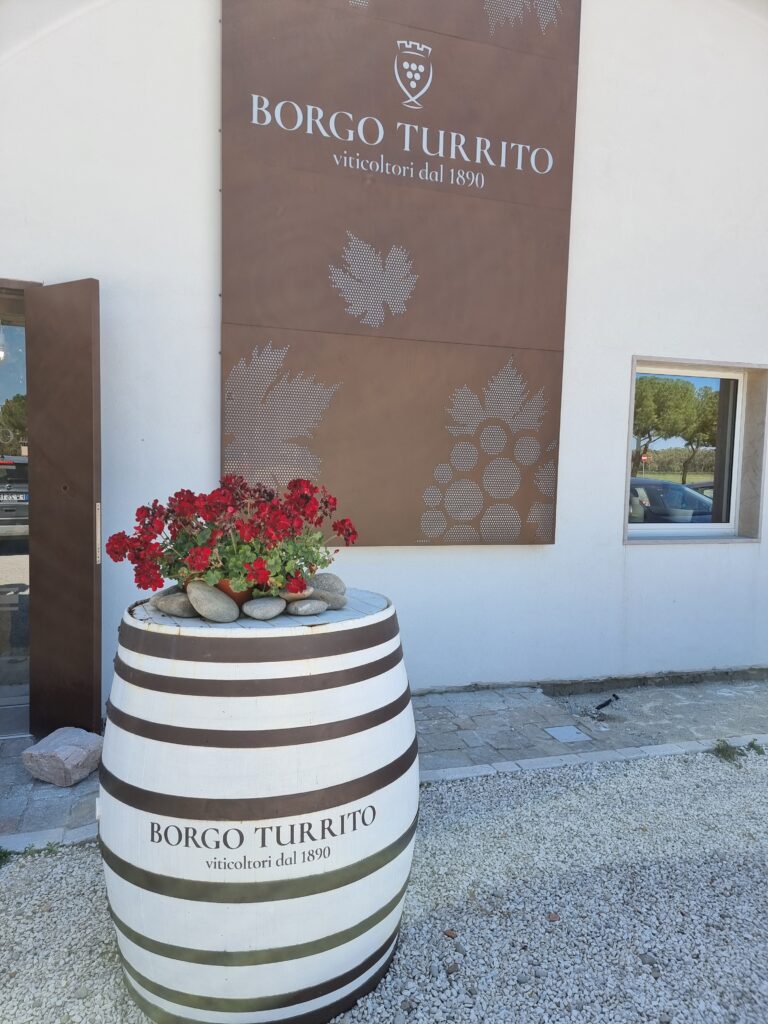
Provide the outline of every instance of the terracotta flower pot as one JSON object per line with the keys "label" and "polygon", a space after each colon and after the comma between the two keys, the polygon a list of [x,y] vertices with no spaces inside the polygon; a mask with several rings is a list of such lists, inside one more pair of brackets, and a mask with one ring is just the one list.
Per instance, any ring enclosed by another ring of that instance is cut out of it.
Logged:
{"label": "terracotta flower pot", "polygon": [[252,587],[243,591],[234,591],[231,586],[229,580],[221,580],[215,586],[234,600],[240,607],[253,597],[253,592]]}

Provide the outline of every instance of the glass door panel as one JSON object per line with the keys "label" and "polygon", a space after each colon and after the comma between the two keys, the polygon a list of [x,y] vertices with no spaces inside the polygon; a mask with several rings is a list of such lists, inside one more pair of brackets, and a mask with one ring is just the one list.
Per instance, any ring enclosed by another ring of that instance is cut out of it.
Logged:
{"label": "glass door panel", "polygon": [[26,734],[29,730],[29,518],[26,353],[23,313],[23,293],[0,288],[0,737]]}

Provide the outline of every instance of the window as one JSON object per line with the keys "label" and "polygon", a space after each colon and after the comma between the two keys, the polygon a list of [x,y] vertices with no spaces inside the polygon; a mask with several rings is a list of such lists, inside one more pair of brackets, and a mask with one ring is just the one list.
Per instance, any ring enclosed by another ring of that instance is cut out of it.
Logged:
{"label": "window", "polygon": [[733,536],[739,533],[739,505],[747,371],[640,364],[635,367],[633,407],[629,459],[627,534],[628,538]]}

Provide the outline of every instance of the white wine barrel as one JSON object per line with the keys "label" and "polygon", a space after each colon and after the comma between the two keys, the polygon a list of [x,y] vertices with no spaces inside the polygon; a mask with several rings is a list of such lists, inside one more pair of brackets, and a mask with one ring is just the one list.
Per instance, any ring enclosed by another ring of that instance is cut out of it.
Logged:
{"label": "white wine barrel", "polygon": [[241,619],[227,626],[165,616],[145,601],[129,608],[122,621],[107,719],[100,782],[100,838],[109,902],[130,995],[149,1018],[162,1024],[193,1021],[227,1024],[286,1022],[320,1024],[349,1008],[383,978],[394,955],[411,862],[418,810],[418,764],[415,728],[395,609],[386,597],[350,590],[347,608],[312,617],[311,625],[284,616],[267,623]]}

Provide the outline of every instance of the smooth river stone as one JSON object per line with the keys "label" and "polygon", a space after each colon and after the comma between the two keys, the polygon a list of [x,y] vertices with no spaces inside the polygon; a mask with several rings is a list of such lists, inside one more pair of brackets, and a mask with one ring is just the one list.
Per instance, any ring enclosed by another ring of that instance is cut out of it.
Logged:
{"label": "smooth river stone", "polygon": [[248,601],[242,607],[242,612],[247,616],[253,619],[263,621],[272,619],[281,614],[286,607],[286,601],[278,597],[265,597]]}
{"label": "smooth river stone", "polygon": [[313,598],[325,602],[331,610],[339,610],[345,607],[347,600],[345,594],[323,590],[313,587]]}
{"label": "smooth river stone", "polygon": [[278,596],[290,604],[290,603],[306,599],[312,596],[314,592],[312,587],[308,586],[302,593],[295,593],[284,590],[280,591],[279,592]]}
{"label": "smooth river stone", "polygon": [[332,593],[343,594],[346,592],[346,586],[339,576],[333,573],[328,572],[324,572],[315,575],[311,580],[312,586],[315,590],[319,590]]}
{"label": "smooth river stone", "polygon": [[158,595],[152,598],[150,603],[160,611],[170,616],[185,618],[198,617],[198,613],[195,609],[186,593],[182,591],[175,591],[170,593]]}
{"label": "smooth river stone", "polygon": [[209,621],[221,623],[228,623],[238,619],[240,610],[236,602],[217,588],[211,586],[200,580],[194,580],[187,585],[187,595],[192,605],[200,616]]}
{"label": "smooth river stone", "polygon": [[311,599],[291,602],[287,608],[287,613],[292,615],[301,616],[306,616],[319,614],[326,611],[329,607],[325,601]]}

